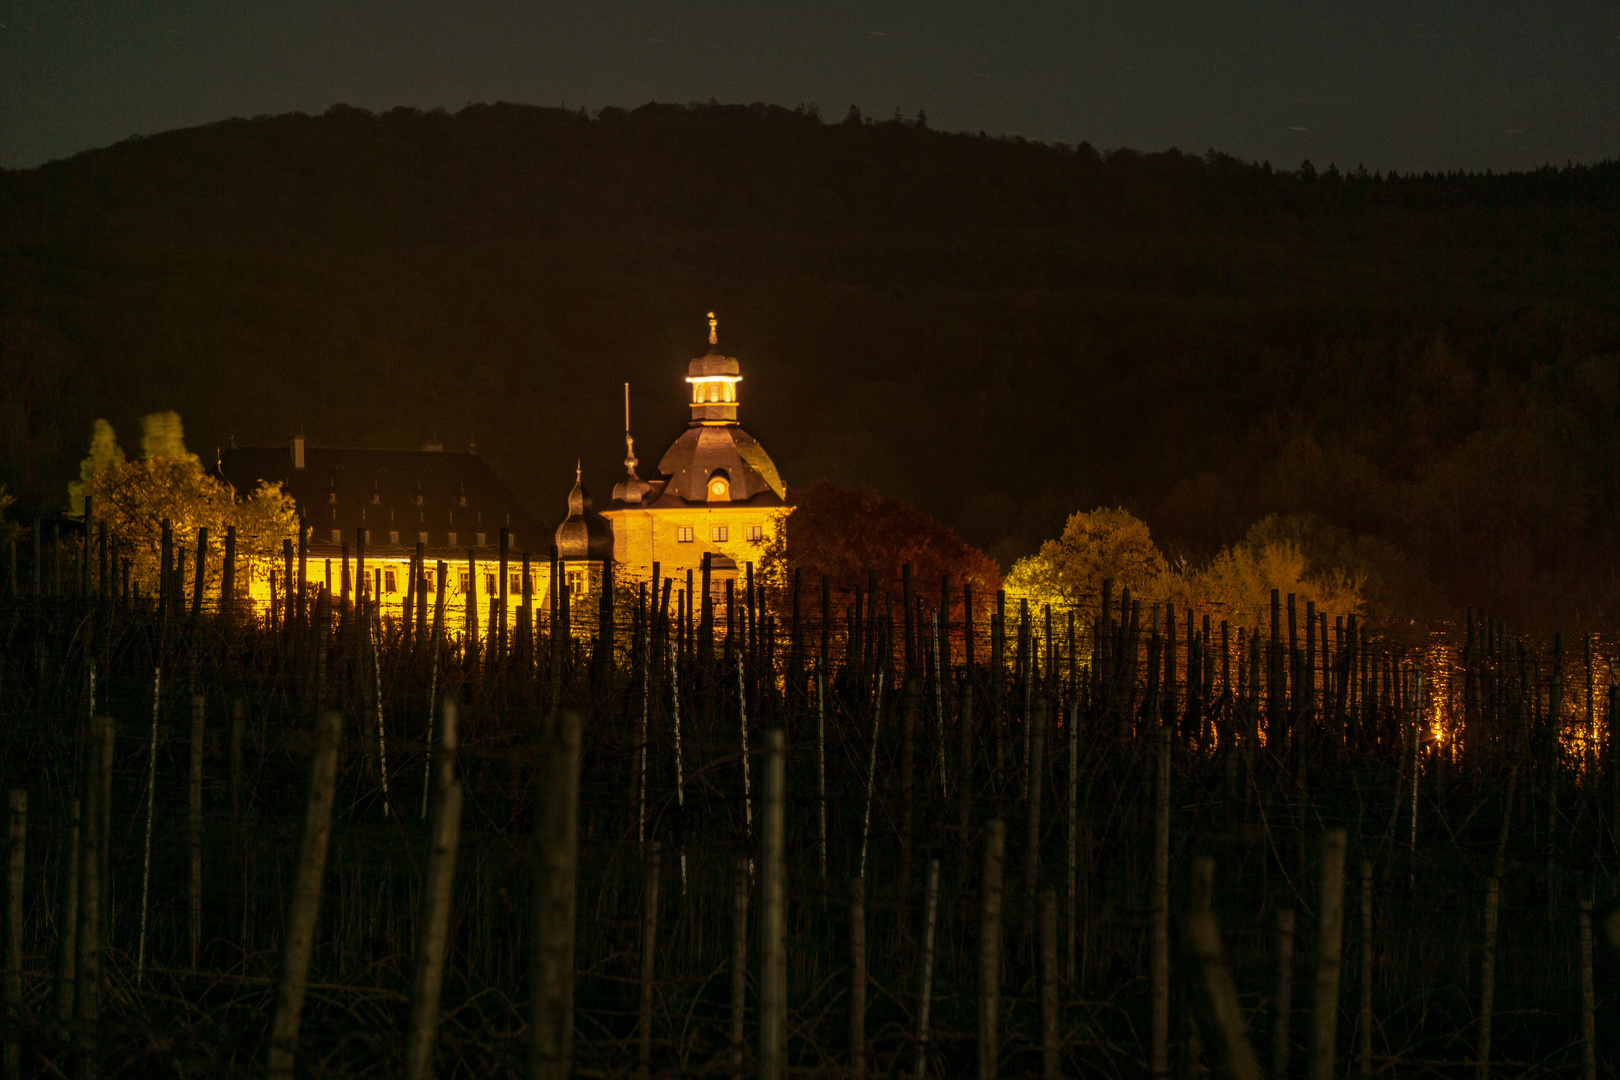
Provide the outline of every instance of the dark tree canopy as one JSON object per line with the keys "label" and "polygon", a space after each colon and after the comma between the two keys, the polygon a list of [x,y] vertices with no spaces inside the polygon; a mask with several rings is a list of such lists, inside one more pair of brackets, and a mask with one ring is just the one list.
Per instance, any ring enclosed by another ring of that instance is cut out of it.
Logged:
{"label": "dark tree canopy", "polygon": [[968,583],[982,596],[993,593],[1001,584],[1000,568],[984,553],[964,542],[947,526],[900,499],[863,489],[841,487],[820,479],[793,492],[794,509],[765,560],[769,571],[778,575],[798,570],[807,586],[817,586],[822,575],[828,575],[836,586],[865,585],[870,572],[877,572],[882,588],[895,589],[909,563],[916,587],[937,598],[942,575],[949,575],[953,591]]}

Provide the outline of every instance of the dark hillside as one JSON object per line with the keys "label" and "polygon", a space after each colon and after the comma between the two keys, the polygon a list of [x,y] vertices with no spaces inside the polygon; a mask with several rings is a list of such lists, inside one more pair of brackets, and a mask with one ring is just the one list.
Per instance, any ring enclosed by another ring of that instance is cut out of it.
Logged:
{"label": "dark hillside", "polygon": [[683,422],[683,365],[702,341],[704,311],[719,311],[723,344],[744,362],[742,422],[772,451],[790,488],[819,476],[877,487],[939,516],[1005,562],[1058,532],[1067,512],[1118,500],[1145,517],[1167,549],[1198,558],[1271,511],[1310,511],[1383,542],[1405,568],[1408,600],[1484,602],[1510,618],[1607,618],[1616,612],[1620,493],[1620,165],[1498,176],[1380,177],[1331,169],[1282,173],[1217,155],[1112,153],[939,133],[906,122],[823,124],[815,115],[765,107],[647,107],[589,118],[560,110],[496,105],[450,114],[348,110],[228,122],[123,143],[0,179],[0,475],[32,513],[59,505],[97,415],[129,437],[141,412],[174,407],[187,419],[192,448],[281,441],[300,429],[317,443],[391,445],[473,440],[544,519],[560,515],[576,456],[600,495],[620,472],[619,383],[630,380],[639,454],[650,466]]}

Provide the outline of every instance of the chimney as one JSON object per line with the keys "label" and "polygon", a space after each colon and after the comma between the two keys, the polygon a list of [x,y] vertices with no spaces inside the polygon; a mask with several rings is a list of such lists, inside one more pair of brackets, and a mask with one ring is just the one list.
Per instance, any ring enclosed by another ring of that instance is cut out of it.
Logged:
{"label": "chimney", "polygon": [[305,469],[305,438],[301,435],[292,438],[292,449],[293,467],[298,470]]}

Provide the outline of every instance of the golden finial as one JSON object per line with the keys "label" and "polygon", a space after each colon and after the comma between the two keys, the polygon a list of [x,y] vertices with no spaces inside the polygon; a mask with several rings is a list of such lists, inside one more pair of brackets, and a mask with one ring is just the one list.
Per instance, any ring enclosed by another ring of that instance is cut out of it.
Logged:
{"label": "golden finial", "polygon": [[709,345],[717,345],[717,319],[714,312],[710,311],[707,316],[709,325]]}
{"label": "golden finial", "polygon": [[580,483],[582,479],[582,459],[576,459],[576,484]]}

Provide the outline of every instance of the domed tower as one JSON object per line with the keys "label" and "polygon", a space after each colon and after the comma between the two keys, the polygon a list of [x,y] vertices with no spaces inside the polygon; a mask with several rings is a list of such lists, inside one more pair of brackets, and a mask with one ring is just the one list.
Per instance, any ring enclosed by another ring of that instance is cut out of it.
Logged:
{"label": "domed tower", "polygon": [[602,516],[594,511],[591,497],[582,482],[582,471],[577,463],[575,484],[568,497],[568,515],[555,531],[554,540],[570,594],[579,595],[594,589],[600,581],[604,563],[613,556],[613,536],[611,527]]}
{"label": "domed tower", "polygon": [[720,351],[716,316],[708,313],[708,351],[688,363],[686,379],[690,392],[688,427],[660,458],[656,477],[645,481],[638,477],[626,410],[627,476],[615,487],[613,505],[602,514],[612,525],[614,558],[631,576],[648,577],[656,561],[667,575],[699,566],[706,552],[720,576],[747,562],[758,562],[787,514],[786,491],[774,463],[761,445],[738,423],[740,363]]}

